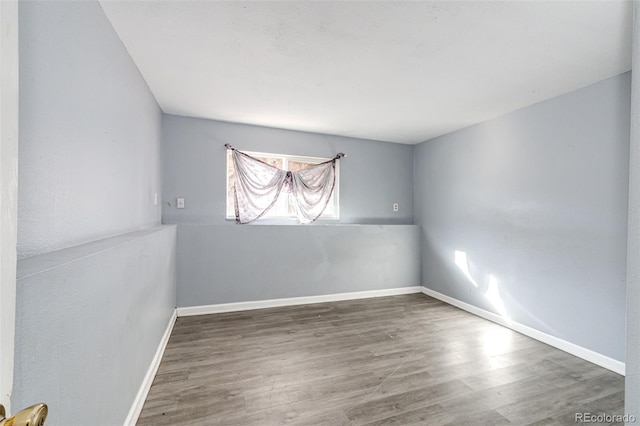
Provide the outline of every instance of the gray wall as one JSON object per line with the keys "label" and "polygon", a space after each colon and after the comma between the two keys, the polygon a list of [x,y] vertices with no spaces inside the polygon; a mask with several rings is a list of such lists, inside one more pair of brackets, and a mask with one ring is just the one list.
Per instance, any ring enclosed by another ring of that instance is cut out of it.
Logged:
{"label": "gray wall", "polygon": [[[178,234],[178,303],[180,307],[393,288],[419,285],[419,250],[416,227],[396,224],[413,224],[412,161],[413,146],[260,127],[169,115],[163,115],[163,223],[180,223]],[[286,226],[273,225],[239,226],[225,218],[226,205],[226,142],[241,150],[322,157],[331,157],[342,151],[348,155],[340,164],[340,225]],[[185,209],[175,209],[175,197],[185,197]],[[399,212],[393,212],[393,202],[400,205]],[[353,223],[369,225],[346,226]]]}
{"label": "gray wall", "polygon": [[160,193],[160,161],[161,112],[142,77],[97,1],[82,2],[21,2],[19,11],[20,37],[20,118],[18,234],[18,257],[23,258],[160,223],[160,206],[153,203],[154,192]]}
{"label": "gray wall", "polygon": [[176,226],[161,226],[21,260],[18,264],[16,334],[15,381],[12,403],[17,410],[39,402],[46,402],[50,408],[46,426],[64,426],[85,424],[110,426],[123,425],[175,307],[175,285],[176,263],[175,244]]}
{"label": "gray wall", "polygon": [[[322,157],[332,157],[340,151],[349,155],[340,163],[340,223],[360,223],[413,224],[412,166],[412,146],[392,143],[367,141],[358,139],[285,130],[168,115],[164,115],[163,151],[164,155],[163,194],[163,223],[201,223],[234,225],[233,221],[225,221],[226,191],[226,150],[223,145],[228,142],[240,150]],[[185,209],[175,209],[175,197],[185,197]],[[399,212],[393,212],[393,203],[399,203]]]}
{"label": "gray wall", "polygon": [[14,410],[42,401],[49,404],[50,414],[47,425],[69,425],[77,422],[106,425],[123,424],[175,308],[175,227],[159,228],[161,205],[154,205],[153,192],[160,192],[162,115],[144,80],[111,26],[98,1],[79,2],[19,2],[20,73],[18,249],[19,253],[16,310],[16,335],[13,406]]}
{"label": "gray wall", "polygon": [[[632,73],[631,113],[629,171],[629,188],[627,274],[627,346],[625,372],[625,413],[640,418],[640,119],[640,105],[638,101],[640,94],[640,73]],[[633,4],[633,16],[634,24],[632,58],[633,69],[640,65],[640,31],[636,30],[640,27],[640,0],[635,0]]]}
{"label": "gray wall", "polygon": [[419,228],[414,225],[239,226],[209,225],[192,225],[180,224],[178,230],[178,305],[182,307],[234,302],[251,301],[397,288],[419,285]]}
{"label": "gray wall", "polygon": [[[625,284],[630,96],[630,77],[627,73],[472,127],[415,146],[414,173],[414,197],[416,204],[416,224],[422,225],[422,283],[429,288],[489,311],[500,313],[485,295],[489,285],[489,274],[493,275],[508,316],[517,322],[621,361],[625,360]],[[454,251],[464,251],[468,256],[470,273],[479,286],[471,284],[454,262]]]}

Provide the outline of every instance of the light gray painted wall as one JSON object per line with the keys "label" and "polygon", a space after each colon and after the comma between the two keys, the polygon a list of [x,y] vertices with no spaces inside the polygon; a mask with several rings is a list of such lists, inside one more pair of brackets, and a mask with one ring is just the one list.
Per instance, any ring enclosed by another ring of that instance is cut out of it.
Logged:
{"label": "light gray painted wall", "polygon": [[[358,139],[285,130],[169,115],[164,115],[163,148],[164,157],[163,192],[163,223],[235,224],[225,220],[226,190],[226,150],[223,145],[228,142],[240,150],[322,157],[332,157],[339,152],[344,152],[349,156],[340,162],[340,223],[374,223],[413,224],[412,161],[413,146],[391,143],[367,141]],[[185,209],[175,209],[175,197],[185,197]],[[393,203],[399,203],[399,212],[393,212]]]}
{"label": "light gray painted wall", "polygon": [[178,306],[182,307],[246,301],[252,301],[386,289],[419,285],[419,233],[416,225],[377,225],[257,226],[193,225],[181,224],[178,228]]}
{"label": "light gray painted wall", "polygon": [[176,286],[176,227],[159,227],[161,205],[154,205],[153,192],[160,192],[162,115],[144,80],[111,26],[98,1],[81,2],[21,2],[19,6],[20,54],[20,112],[18,249],[19,253],[16,310],[16,334],[13,407],[23,408],[37,402],[47,402],[50,412],[47,425],[68,425],[87,422],[98,425],[123,424],[175,308]]}
{"label": "light gray painted wall", "polygon": [[[419,284],[417,232],[415,226],[348,226],[343,224],[413,224],[412,161],[412,146],[260,127],[169,115],[164,115],[163,130],[163,223],[180,223],[178,235],[178,307],[338,293],[410,286]],[[340,151],[348,155],[340,164],[340,224],[304,226],[284,226],[276,225],[240,226],[225,219],[226,204],[226,142],[241,150],[322,157],[332,157]],[[175,209],[176,197],[185,197],[185,209]],[[393,203],[400,203],[400,212],[393,212]]]}
{"label": "light gray painted wall", "polygon": [[[422,228],[422,283],[429,288],[486,310],[500,313],[486,296],[492,274],[508,316],[515,321],[620,361],[625,360],[625,286],[630,94],[630,77],[627,73],[472,127],[415,146],[414,177],[415,220]],[[469,261],[469,271],[479,288],[472,284],[454,262],[454,251],[464,251]]]}
{"label": "light gray painted wall", "polygon": [[134,232],[18,261],[16,334],[15,384],[12,402],[15,407],[23,408],[38,402],[46,402],[50,408],[46,426],[64,426],[86,424],[111,426],[123,425],[175,307],[176,226],[163,226]]}
{"label": "light gray painted wall", "polygon": [[23,258],[160,223],[161,206],[154,204],[154,192],[160,193],[160,165],[161,112],[141,75],[116,34],[97,1],[77,2],[30,2],[20,2],[20,127],[18,231],[18,257]]}
{"label": "light gray painted wall", "polygon": [[[640,73],[632,73],[631,110],[629,171],[629,193],[627,259],[627,340],[625,374],[625,412],[640,420],[640,105],[637,101],[640,97]],[[634,0],[633,5],[633,32],[632,63],[634,69],[640,64],[640,0]]]}

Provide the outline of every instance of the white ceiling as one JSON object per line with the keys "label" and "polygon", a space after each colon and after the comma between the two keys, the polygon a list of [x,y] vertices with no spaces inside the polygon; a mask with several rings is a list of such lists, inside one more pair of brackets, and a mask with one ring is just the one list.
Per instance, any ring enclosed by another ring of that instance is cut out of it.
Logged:
{"label": "white ceiling", "polygon": [[417,143],[506,113],[630,70],[632,11],[631,1],[355,1],[101,1],[102,7],[145,78],[164,113],[411,144]]}

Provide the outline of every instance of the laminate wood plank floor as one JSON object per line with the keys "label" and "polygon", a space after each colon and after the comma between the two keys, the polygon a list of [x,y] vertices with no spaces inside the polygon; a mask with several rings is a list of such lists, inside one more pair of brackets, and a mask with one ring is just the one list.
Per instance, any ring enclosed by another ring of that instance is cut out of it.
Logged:
{"label": "laminate wood plank floor", "polygon": [[[624,407],[624,380],[622,376],[422,294],[407,295],[178,318],[137,425],[330,425],[576,425],[576,413],[622,415]],[[589,424],[623,424],[613,422]]]}

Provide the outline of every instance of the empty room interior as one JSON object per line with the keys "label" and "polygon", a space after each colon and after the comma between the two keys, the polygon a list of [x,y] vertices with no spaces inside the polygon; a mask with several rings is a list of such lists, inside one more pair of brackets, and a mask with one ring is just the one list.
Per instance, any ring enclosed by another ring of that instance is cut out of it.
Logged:
{"label": "empty room interior", "polygon": [[[638,1],[420,1],[416,2],[260,1],[86,1],[0,1],[0,401],[9,416],[40,402],[48,406],[47,426],[114,425],[410,425],[636,424],[640,418],[640,84],[631,67],[640,60]],[[266,170],[278,177],[277,197],[266,203],[243,185]],[[313,203],[306,198],[312,169],[322,171],[323,193]]]}

